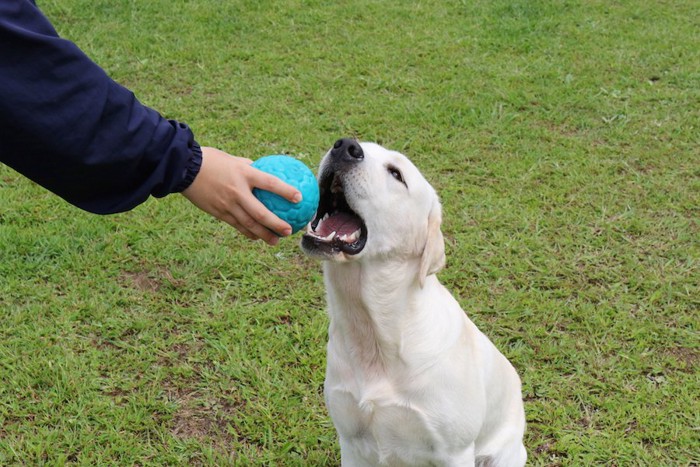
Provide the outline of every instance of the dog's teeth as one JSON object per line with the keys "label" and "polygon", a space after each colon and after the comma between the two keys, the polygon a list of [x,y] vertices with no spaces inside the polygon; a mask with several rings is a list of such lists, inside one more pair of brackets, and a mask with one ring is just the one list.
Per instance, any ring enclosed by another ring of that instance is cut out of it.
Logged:
{"label": "dog's teeth", "polygon": [[327,212],[318,222],[318,223],[316,226],[315,231],[317,231],[321,230],[321,227],[326,220],[328,219],[329,215]]}
{"label": "dog's teeth", "polygon": [[344,242],[347,242],[348,241],[348,237],[347,234],[343,234],[345,235],[342,235],[339,239]]}
{"label": "dog's teeth", "polygon": [[361,229],[358,229],[349,236],[348,239],[349,242],[353,242],[357,241],[360,237],[361,233]]}
{"label": "dog's teeth", "polygon": [[336,234],[336,231],[334,231],[329,234],[329,235],[324,238],[325,241],[332,241]]}

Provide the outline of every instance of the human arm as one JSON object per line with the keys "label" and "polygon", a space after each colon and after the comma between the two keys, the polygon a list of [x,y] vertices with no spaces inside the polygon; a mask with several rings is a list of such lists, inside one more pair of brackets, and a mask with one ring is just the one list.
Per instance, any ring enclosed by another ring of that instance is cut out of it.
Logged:
{"label": "human arm", "polygon": [[130,210],[151,196],[160,197],[189,188],[186,197],[203,210],[233,225],[250,238],[262,238],[271,244],[278,240],[267,228],[284,235],[290,227],[261,206],[250,192],[253,186],[270,190],[290,199],[297,191],[279,180],[252,169],[236,158],[208,149],[206,168],[202,171],[202,151],[188,125],[163,118],[158,112],[140,103],[132,92],[112,80],[73,43],[61,38],[41,11],[29,0],[0,1],[0,141],[0,160],[78,207],[91,212],[105,214]]}
{"label": "human arm", "polygon": [[141,104],[130,91],[113,81],[72,42],[60,38],[44,15],[28,0],[0,1],[0,128],[0,160],[75,205],[91,212],[104,214],[129,210],[152,196],[160,197],[183,189],[195,178],[201,162],[200,149],[187,125],[163,118],[158,112]]}

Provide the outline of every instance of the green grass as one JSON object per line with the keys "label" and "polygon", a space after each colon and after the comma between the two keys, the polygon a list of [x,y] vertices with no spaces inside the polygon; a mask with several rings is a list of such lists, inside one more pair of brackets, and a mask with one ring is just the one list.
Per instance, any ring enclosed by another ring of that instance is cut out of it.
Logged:
{"label": "green grass", "polygon": [[[479,326],[511,360],[522,375],[528,422],[526,438],[530,465],[697,465],[700,461],[700,225],[700,29],[696,2],[603,2],[485,1],[461,2],[138,0],[46,0],[39,2],[61,33],[75,42],[148,105],[193,126],[199,141],[251,159],[271,153],[292,153],[314,168],[336,138],[351,135],[406,152],[434,185],[444,200],[448,266],[439,276]],[[320,266],[301,255],[296,237],[275,248],[247,241],[230,228],[202,214],[178,195],[148,202],[129,213],[100,218],[75,209],[3,166],[0,170],[0,464],[163,465],[338,465],[336,437],[322,400],[327,322]]]}

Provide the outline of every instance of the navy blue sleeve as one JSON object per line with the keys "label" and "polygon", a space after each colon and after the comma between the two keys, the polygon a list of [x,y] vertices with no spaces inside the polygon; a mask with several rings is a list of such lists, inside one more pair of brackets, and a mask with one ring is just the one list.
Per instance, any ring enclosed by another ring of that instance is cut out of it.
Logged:
{"label": "navy blue sleeve", "polygon": [[185,189],[198,173],[201,163],[201,150],[187,125],[163,118],[158,112],[141,104],[132,93],[112,80],[72,42],[60,38],[49,21],[30,0],[1,0],[0,5],[0,161],[84,210],[104,214],[129,210],[152,196],[159,197]]}

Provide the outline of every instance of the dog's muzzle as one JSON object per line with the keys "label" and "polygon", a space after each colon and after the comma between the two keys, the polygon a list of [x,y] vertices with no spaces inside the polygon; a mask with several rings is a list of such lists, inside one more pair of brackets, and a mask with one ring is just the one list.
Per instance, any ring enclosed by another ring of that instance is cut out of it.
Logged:
{"label": "dog's muzzle", "polygon": [[343,173],[364,159],[364,153],[359,143],[353,139],[345,138],[337,141],[327,155],[328,159],[319,177],[320,204],[316,214],[302,240],[302,246],[307,252],[330,256],[342,253],[349,255],[354,255],[362,251],[366,243],[367,237],[367,229],[363,220],[350,206],[346,198],[343,183]]}

